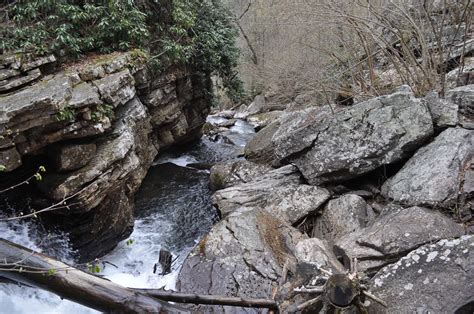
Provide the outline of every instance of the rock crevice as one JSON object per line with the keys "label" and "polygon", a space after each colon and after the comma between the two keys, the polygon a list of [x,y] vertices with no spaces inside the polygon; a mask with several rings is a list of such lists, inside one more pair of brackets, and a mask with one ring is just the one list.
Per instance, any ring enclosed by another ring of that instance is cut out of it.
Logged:
{"label": "rock crevice", "polygon": [[[38,184],[44,203],[61,201],[66,198],[71,205],[67,211],[59,210],[48,214],[48,221],[68,232],[74,248],[78,249],[83,260],[89,260],[108,252],[122,239],[128,236],[133,228],[133,197],[158,152],[172,145],[199,137],[201,128],[209,111],[210,102],[203,90],[210,87],[208,77],[199,75],[184,67],[178,66],[167,69],[161,75],[151,75],[146,66],[135,59],[133,53],[116,53],[91,59],[79,65],[69,65],[20,88],[11,88],[6,95],[0,95],[0,165],[13,174],[22,166],[22,159],[36,154],[44,157],[42,164],[48,166],[44,181]],[[54,61],[53,57],[40,62],[32,63],[26,68],[37,67]],[[2,67],[13,67],[10,59],[1,57]],[[3,81],[12,79],[4,75]],[[20,59],[19,72],[22,67]]]}

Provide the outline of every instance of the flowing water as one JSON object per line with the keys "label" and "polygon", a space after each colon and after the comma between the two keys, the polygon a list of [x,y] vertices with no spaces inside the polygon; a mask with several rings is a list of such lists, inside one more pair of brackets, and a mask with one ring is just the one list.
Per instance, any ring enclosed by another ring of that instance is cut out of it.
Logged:
{"label": "flowing water", "polygon": [[[211,192],[209,188],[209,171],[190,168],[192,164],[212,164],[216,162],[236,158],[254,132],[251,126],[242,121],[238,122],[221,136],[212,138],[204,137],[198,142],[162,155],[157,159],[144,180],[140,189],[136,195],[136,217],[134,231],[127,240],[123,241],[110,253],[100,260],[104,262],[100,274],[113,281],[124,286],[140,288],[162,288],[173,289],[181,266],[185,258],[202,236],[209,231],[218,218],[217,212],[210,202]],[[96,313],[93,310],[66,300],[62,300],[57,296],[41,290],[10,284],[0,284],[0,313]],[[44,252],[66,262],[73,263],[71,250],[65,234],[49,234],[38,225],[32,222],[18,222],[8,223],[0,222],[0,233],[2,237],[35,250]],[[163,276],[153,273],[154,266],[158,261],[159,252],[162,248],[172,252],[174,259],[171,273]],[[216,124],[226,121],[217,117],[209,117],[208,122]]]}

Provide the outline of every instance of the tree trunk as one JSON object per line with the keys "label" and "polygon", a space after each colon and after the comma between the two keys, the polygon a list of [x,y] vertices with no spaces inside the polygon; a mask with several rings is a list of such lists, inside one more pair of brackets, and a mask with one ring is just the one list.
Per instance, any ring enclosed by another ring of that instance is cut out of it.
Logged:
{"label": "tree trunk", "polygon": [[107,280],[85,272],[47,256],[0,238],[0,276],[10,280],[47,290],[61,297],[103,312],[116,312],[139,313],[149,312],[158,313],[188,313],[190,311],[176,307],[140,292],[124,287]]}

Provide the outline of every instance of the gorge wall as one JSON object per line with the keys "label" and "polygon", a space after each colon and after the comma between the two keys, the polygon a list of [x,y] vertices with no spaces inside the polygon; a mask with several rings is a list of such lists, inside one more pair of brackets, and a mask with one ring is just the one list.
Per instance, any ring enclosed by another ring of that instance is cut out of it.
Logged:
{"label": "gorge wall", "polygon": [[[30,167],[46,166],[46,171],[41,181],[36,181],[34,192],[38,194],[32,207],[41,208],[64,202],[41,217],[44,223],[58,227],[68,232],[74,248],[81,252],[81,260],[90,260],[108,252],[121,240],[127,237],[133,229],[133,206],[134,195],[158,153],[169,146],[197,138],[210,108],[209,94],[210,82],[207,76],[197,74],[185,66],[176,66],[168,68],[159,75],[152,75],[138,51],[126,53],[116,53],[92,57],[79,63],[56,69],[54,56],[35,59],[14,55],[0,55],[0,163],[2,167],[5,187],[21,180],[23,173],[31,177]],[[37,162],[23,162],[32,158]]]}

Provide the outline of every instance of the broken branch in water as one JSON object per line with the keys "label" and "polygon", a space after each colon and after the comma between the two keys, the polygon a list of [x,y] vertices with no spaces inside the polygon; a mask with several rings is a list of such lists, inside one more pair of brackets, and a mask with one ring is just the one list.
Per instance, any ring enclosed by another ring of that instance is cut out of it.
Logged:
{"label": "broken branch in water", "polygon": [[272,299],[251,299],[211,295],[205,295],[189,294],[152,289],[134,289],[123,287],[108,280],[83,271],[45,255],[0,238],[0,255],[3,259],[0,263],[0,276],[12,281],[47,290],[67,299],[101,311],[112,312],[140,313],[147,312],[159,313],[163,312],[182,313],[189,313],[189,310],[169,304],[164,301],[198,304],[236,306],[240,307],[263,308],[278,311],[278,304]]}

